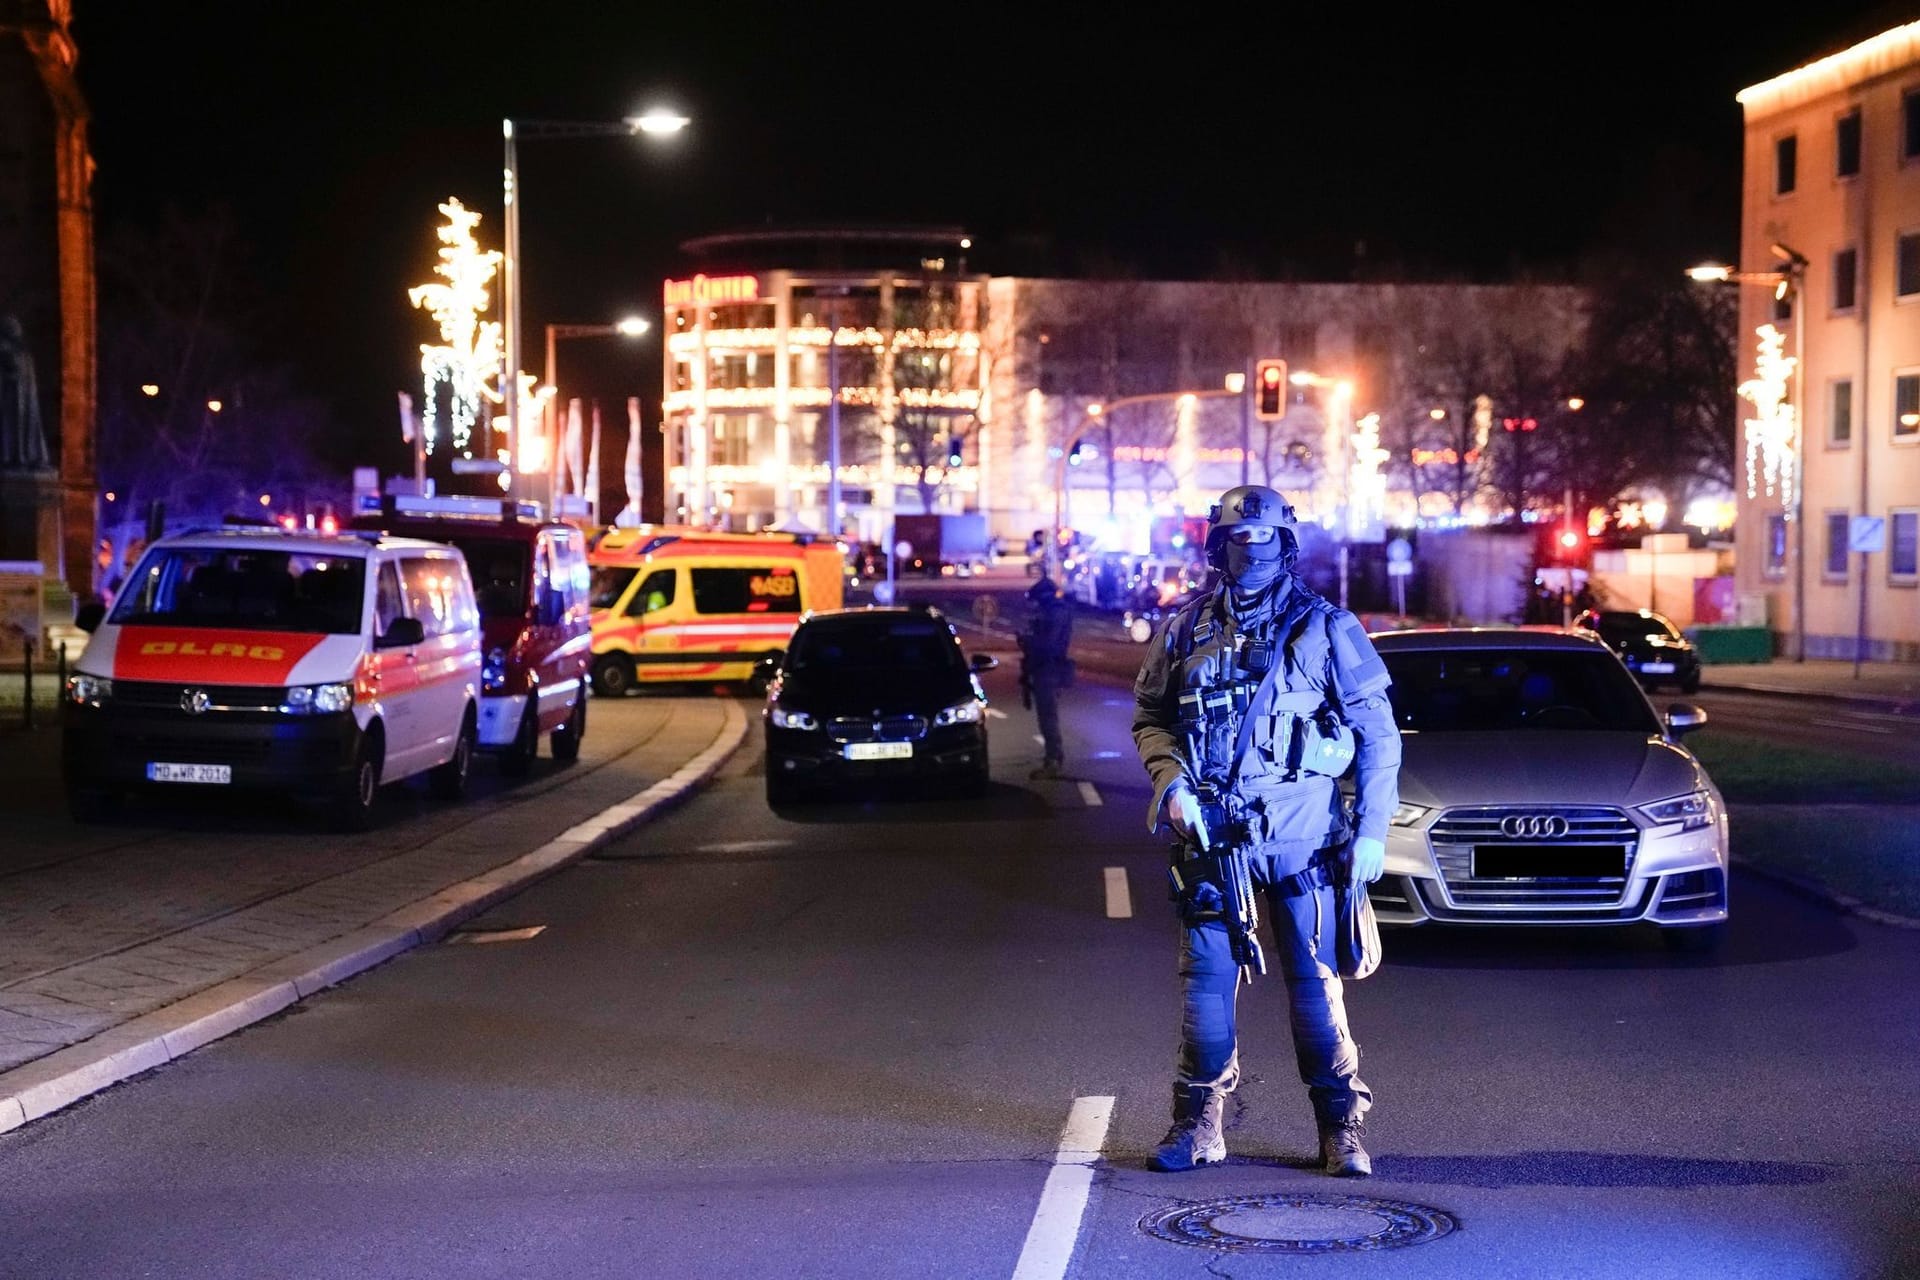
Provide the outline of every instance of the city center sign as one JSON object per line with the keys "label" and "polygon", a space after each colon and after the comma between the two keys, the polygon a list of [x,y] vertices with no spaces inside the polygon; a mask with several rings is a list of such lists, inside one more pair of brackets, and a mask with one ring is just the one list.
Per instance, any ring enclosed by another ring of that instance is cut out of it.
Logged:
{"label": "city center sign", "polygon": [[760,282],[756,275],[745,275],[710,277],[703,274],[697,274],[689,280],[666,280],[664,286],[664,303],[666,307],[703,306],[758,301],[760,294]]}

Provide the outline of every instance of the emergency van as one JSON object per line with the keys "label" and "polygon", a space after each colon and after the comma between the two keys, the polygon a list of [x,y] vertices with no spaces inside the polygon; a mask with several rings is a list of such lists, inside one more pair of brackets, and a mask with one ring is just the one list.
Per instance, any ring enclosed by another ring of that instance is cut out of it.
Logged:
{"label": "emergency van", "polygon": [[371,534],[321,535],[237,527],[163,538],[148,547],[76,663],[64,689],[63,765],[69,805],[79,819],[98,817],[124,791],[147,788],[266,789],[322,800],[337,824],[356,829],[369,825],[378,787],[424,773],[440,799],[463,796],[477,733],[482,658],[480,621],[465,560],[453,547]]}
{"label": "emergency van", "polygon": [[588,605],[589,577],[584,533],[571,524],[542,518],[539,504],[500,498],[389,495],[371,499],[352,519],[352,527],[450,544],[462,552],[471,573],[481,618],[483,658],[477,740],[481,749],[498,755],[503,772],[517,776],[531,769],[543,735],[549,738],[554,759],[566,764],[578,758],[586,727],[591,636]]}
{"label": "emergency van", "polygon": [[623,696],[636,682],[745,681],[755,678],[764,659],[781,653],[803,613],[842,607],[845,562],[835,541],[788,534],[737,534],[643,528],[608,530],[590,553],[594,692],[604,696]]}

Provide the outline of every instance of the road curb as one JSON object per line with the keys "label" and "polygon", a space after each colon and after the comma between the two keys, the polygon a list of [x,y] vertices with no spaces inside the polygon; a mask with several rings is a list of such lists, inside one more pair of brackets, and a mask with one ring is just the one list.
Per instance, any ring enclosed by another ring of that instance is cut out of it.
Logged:
{"label": "road curb", "polygon": [[1754,875],[1796,895],[1842,912],[1880,924],[1898,928],[1920,930],[1920,919],[1885,910],[1833,890],[1816,881],[1758,863],[1735,854],[1731,861],[1736,869]]}
{"label": "road curb", "polygon": [[269,964],[0,1075],[0,1134],[14,1129],[277,1013],[317,992],[449,933],[454,927],[646,822],[708,781],[747,738],[748,717],[731,698],[724,703],[723,726],[713,742],[668,777],[606,809],[508,864],[451,886],[339,938]]}

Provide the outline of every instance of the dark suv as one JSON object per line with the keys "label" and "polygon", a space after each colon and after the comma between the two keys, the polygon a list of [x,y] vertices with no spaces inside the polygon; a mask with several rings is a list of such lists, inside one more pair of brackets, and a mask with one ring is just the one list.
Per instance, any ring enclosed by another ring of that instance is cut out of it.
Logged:
{"label": "dark suv", "polygon": [[1664,615],[1648,610],[1588,610],[1577,617],[1574,625],[1596,633],[1608,647],[1615,651],[1648,692],[1664,684],[1677,686],[1683,693],[1697,692],[1701,679],[1701,664],[1697,650]]}
{"label": "dark suv", "polygon": [[863,781],[926,780],[974,797],[984,793],[990,780],[985,696],[976,673],[997,666],[997,659],[980,653],[967,660],[953,628],[937,610],[917,604],[909,607],[844,609],[809,615],[798,625],[769,682],[765,716],[767,799],[774,807],[792,803],[814,789]]}

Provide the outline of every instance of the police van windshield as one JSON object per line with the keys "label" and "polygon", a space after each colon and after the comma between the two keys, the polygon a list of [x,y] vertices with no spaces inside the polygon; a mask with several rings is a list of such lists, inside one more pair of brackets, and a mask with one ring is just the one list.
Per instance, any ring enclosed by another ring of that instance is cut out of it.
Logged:
{"label": "police van windshield", "polygon": [[525,541],[490,538],[461,537],[450,541],[466,556],[482,618],[523,617],[529,609],[528,578],[531,562],[531,544]]}
{"label": "police van windshield", "polygon": [[1398,725],[1406,732],[1545,730],[1603,730],[1659,733],[1661,729],[1632,678],[1611,654],[1539,650],[1381,652],[1393,680],[1389,693]]}
{"label": "police van windshield", "polygon": [[786,667],[791,671],[811,670],[824,672],[847,669],[930,672],[956,670],[965,667],[959,647],[947,625],[924,619],[862,619],[802,626],[793,637]]}
{"label": "police van windshield", "polygon": [[364,605],[365,563],[362,558],[268,550],[220,548],[175,548],[153,552],[146,558],[137,577],[126,585],[112,612],[111,622],[124,625],[159,625],[335,634],[359,633]]}

